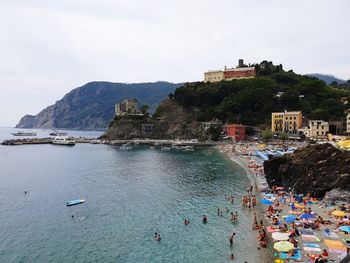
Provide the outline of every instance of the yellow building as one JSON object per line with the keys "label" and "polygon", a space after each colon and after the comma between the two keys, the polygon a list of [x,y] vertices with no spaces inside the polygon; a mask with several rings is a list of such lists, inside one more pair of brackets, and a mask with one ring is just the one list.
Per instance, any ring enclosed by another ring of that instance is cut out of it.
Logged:
{"label": "yellow building", "polygon": [[204,82],[218,82],[224,80],[224,72],[220,70],[215,70],[217,71],[208,71],[204,73]]}
{"label": "yellow building", "polygon": [[300,111],[294,111],[290,112],[284,111],[286,112],[282,112],[272,113],[272,123],[271,128],[272,126],[272,132],[285,132],[291,134],[297,134],[302,125],[302,112]]}

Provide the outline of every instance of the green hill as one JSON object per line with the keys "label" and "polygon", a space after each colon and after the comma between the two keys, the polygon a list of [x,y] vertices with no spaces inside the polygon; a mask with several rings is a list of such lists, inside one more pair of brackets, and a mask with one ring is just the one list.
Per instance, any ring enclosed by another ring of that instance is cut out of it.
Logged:
{"label": "green hill", "polygon": [[345,106],[340,103],[340,98],[346,96],[350,97],[350,92],[348,91],[327,86],[325,82],[312,77],[297,74],[292,71],[284,71],[282,65],[273,65],[272,62],[264,61],[259,64],[254,65],[257,72],[257,77],[253,79],[245,79],[229,81],[223,81],[216,83],[206,83],[202,82],[188,83],[177,89],[171,97],[178,103],[186,108],[198,108],[200,113],[197,119],[199,121],[208,121],[216,118],[226,122],[239,122],[248,125],[270,124],[271,112],[289,110],[301,110],[306,117],[314,119],[322,119],[326,121],[332,119],[342,119],[344,114]]}

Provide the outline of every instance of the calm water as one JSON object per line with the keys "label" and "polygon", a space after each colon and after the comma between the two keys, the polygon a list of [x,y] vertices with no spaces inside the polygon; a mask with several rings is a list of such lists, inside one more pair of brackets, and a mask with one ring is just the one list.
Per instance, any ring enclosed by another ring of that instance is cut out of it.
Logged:
{"label": "calm water", "polygon": [[[0,146],[0,262],[227,262],[230,254],[234,254],[237,262],[259,262],[256,253],[255,238],[251,233],[251,215],[246,211],[242,211],[238,200],[232,205],[225,201],[224,195],[232,193],[239,198],[249,183],[242,169],[233,164],[211,149],[197,150],[193,152],[152,150],[141,146],[131,150],[120,150],[113,146],[101,145],[78,145],[71,147],[52,145],[29,145],[27,146]],[[233,225],[224,211],[224,218],[217,218],[216,213],[217,206],[224,210],[225,206],[240,213],[239,224]],[[87,203],[71,207],[66,207],[66,200],[84,197]],[[237,232],[237,239],[232,249],[229,245],[228,236],[233,232]],[[153,237],[155,232],[161,233],[162,241],[156,242]],[[203,214],[208,215],[208,224],[203,225],[201,219]],[[183,226],[183,218],[191,219],[189,225]],[[4,135],[5,130],[0,128],[0,134]],[[29,191],[26,196],[24,190]]]}

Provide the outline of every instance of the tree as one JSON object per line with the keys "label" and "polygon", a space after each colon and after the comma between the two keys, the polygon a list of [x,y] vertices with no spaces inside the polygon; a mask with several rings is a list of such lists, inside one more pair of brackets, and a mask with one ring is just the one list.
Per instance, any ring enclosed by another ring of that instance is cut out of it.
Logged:
{"label": "tree", "polygon": [[214,127],[212,126],[208,128],[207,133],[210,137],[211,140],[214,141],[218,141],[220,137],[221,133],[221,128],[219,127]]}
{"label": "tree", "polygon": [[333,81],[329,84],[332,86],[337,86],[338,84],[338,82],[337,81]]}
{"label": "tree", "polygon": [[273,135],[271,131],[269,130],[265,130],[263,131],[262,132],[262,137],[264,141],[266,141],[272,139]]}
{"label": "tree", "polygon": [[279,135],[279,137],[282,141],[284,144],[284,141],[288,139],[289,137],[287,133],[283,132],[282,131]]}
{"label": "tree", "polygon": [[140,108],[141,113],[145,115],[148,115],[149,106],[145,104],[146,105],[142,105]]}

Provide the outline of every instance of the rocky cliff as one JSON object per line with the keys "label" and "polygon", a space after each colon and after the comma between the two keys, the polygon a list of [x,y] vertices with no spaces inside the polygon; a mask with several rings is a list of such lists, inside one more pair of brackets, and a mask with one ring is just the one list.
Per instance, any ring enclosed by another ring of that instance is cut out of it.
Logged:
{"label": "rocky cliff", "polygon": [[122,83],[100,82],[90,82],[83,86],[75,89],[68,93],[59,101],[43,110],[38,114],[34,116],[30,115],[25,115],[16,126],[18,128],[60,128],[83,129],[106,129],[114,116],[114,108],[115,104],[125,99],[133,97],[139,100],[139,106],[146,104],[150,106],[151,111],[155,109],[159,103],[177,88],[181,84],[176,84],[164,82],[129,84]]}
{"label": "rocky cliff", "polygon": [[[207,139],[207,135],[200,122],[196,121],[198,113],[199,115],[198,109],[194,108],[185,108],[173,100],[167,99],[161,103],[153,117],[130,116],[120,117],[116,117],[105,134],[100,137],[102,138],[111,140],[141,138],[164,139],[199,139],[203,140]],[[145,128],[147,124],[149,129]]]}
{"label": "rocky cliff", "polygon": [[332,191],[332,193],[338,192],[342,194],[338,196],[333,196],[335,200],[340,198],[350,201],[350,153],[342,151],[327,143],[328,144],[320,144],[299,149],[292,154],[285,155],[281,157],[276,157],[264,162],[264,166],[267,180],[270,186],[275,185],[281,185],[287,188],[291,188],[297,193],[301,193],[305,194],[309,192],[313,195],[319,197],[324,197],[327,192]]}

